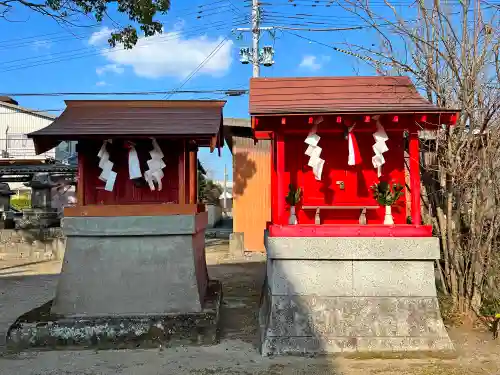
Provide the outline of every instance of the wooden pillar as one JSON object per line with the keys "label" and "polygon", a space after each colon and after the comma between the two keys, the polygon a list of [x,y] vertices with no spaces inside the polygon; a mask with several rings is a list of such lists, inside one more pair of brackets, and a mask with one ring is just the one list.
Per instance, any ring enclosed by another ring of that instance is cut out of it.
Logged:
{"label": "wooden pillar", "polygon": [[273,132],[273,136],[271,138],[270,157],[271,169],[270,167],[271,175],[271,188],[270,192],[271,206],[271,223],[278,223],[277,212],[276,200],[277,194],[276,161],[276,139]]}
{"label": "wooden pillar", "polygon": [[186,204],[186,179],[187,181],[186,174],[186,143],[183,139],[180,143],[180,147],[178,163],[178,204]]}
{"label": "wooden pillar", "polygon": [[274,198],[277,200],[276,204],[278,213],[277,211],[276,217],[279,224],[287,224],[284,220],[286,210],[285,203],[286,188],[285,183],[285,147],[284,138],[282,134],[278,133],[276,135],[276,170],[277,196]]}
{"label": "wooden pillar", "polygon": [[76,197],[78,206],[85,206],[85,158],[84,154],[83,149],[79,144],[77,144],[78,150],[78,157],[77,176]]}
{"label": "wooden pillar", "polygon": [[421,180],[420,179],[420,161],[419,140],[417,132],[411,132],[409,136],[409,154],[410,164],[409,168],[410,172],[411,205],[412,224],[421,225],[421,212],[420,189]]}
{"label": "wooden pillar", "polygon": [[189,204],[197,204],[197,188],[198,190],[197,181],[197,145],[190,145],[189,154]]}

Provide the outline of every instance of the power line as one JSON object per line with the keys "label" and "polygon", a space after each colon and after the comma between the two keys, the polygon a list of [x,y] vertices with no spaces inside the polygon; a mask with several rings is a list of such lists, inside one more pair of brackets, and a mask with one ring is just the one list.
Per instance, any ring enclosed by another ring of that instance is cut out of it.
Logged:
{"label": "power line", "polygon": [[[86,30],[82,33],[78,33],[70,35],[61,32],[51,33],[9,40],[0,41],[0,49],[7,49],[20,48],[32,45],[37,42],[44,43],[54,43],[72,39],[75,37],[82,37],[82,39],[91,35],[95,31],[91,30]],[[196,19],[204,19],[215,15],[224,14],[235,5],[230,4],[214,7],[205,10],[201,10],[184,14],[172,14],[172,16],[179,17],[184,17],[192,15],[197,15]],[[94,29],[98,26],[97,25],[93,26],[81,26]],[[53,36],[49,38],[39,38],[44,36]],[[206,14],[203,12],[210,12]]]}
{"label": "power line", "polygon": [[314,28],[298,27],[280,26],[276,26],[273,28],[280,30],[291,30],[300,31],[321,32],[343,31],[347,31],[358,30],[367,28],[372,26],[356,26],[348,27],[326,28]]}
{"label": "power line", "polygon": [[171,93],[166,95],[164,98],[169,99],[172,95],[180,90],[189,80],[193,78],[196,73],[218,52],[227,41],[229,37],[230,36],[226,36],[214,49],[193,71],[192,72],[183,82],[180,86]]}
{"label": "power line", "polygon": [[[229,0],[218,0],[214,1],[208,1],[199,5],[193,6],[186,8],[179,9],[179,11],[182,11],[191,10],[194,8],[201,8],[205,7],[210,6],[210,7],[216,4],[224,3],[228,1]],[[174,9],[173,9],[172,12],[176,10]]]}
{"label": "power line", "polygon": [[[167,41],[179,39],[179,38],[188,34],[197,34],[201,32],[209,31],[215,28],[219,27],[223,27],[226,25],[226,21],[219,21],[212,24],[205,24],[197,26],[176,32],[170,32],[163,35],[158,36],[155,41]],[[103,50],[96,47],[88,47],[86,48],[81,48],[65,51],[58,52],[45,55],[46,56],[57,56],[66,57],[65,54],[71,54],[75,52],[94,51],[99,53]],[[32,60],[41,60],[32,62],[35,63],[44,61],[44,55],[41,56],[36,56],[29,58],[22,58],[8,61],[0,62],[0,65],[4,65],[9,64],[14,62]],[[123,50],[124,49],[108,48],[106,49],[109,51]],[[147,44],[143,44],[144,47]],[[51,58],[55,60],[55,57]],[[243,22],[243,19],[240,21]]]}
{"label": "power line", "polygon": [[[127,50],[124,48],[118,48],[113,48],[102,49],[94,48],[80,49],[84,52],[77,53],[67,56],[62,56],[59,58],[54,58],[46,60],[36,61],[29,64],[24,64],[17,66],[8,67],[0,72],[6,72],[29,68],[66,61],[93,56]],[[226,29],[228,27],[241,26],[245,21],[236,21],[235,23],[227,25],[225,24],[215,27],[209,27],[205,29],[199,30],[195,33],[188,33],[192,36],[199,34],[199,32],[213,31]],[[162,38],[158,38],[161,43],[178,39],[180,38]],[[139,48],[151,45],[151,43],[145,43],[139,46],[135,46],[134,48]],[[188,36],[185,34],[179,33],[180,36]]]}
{"label": "power line", "polygon": [[330,48],[336,51],[344,54],[351,55],[359,59],[371,62],[372,63],[389,66],[393,66],[391,64],[378,61],[367,56],[363,56],[354,52],[346,50],[324,43],[318,41],[313,39],[308,38],[292,32],[290,31],[284,30],[284,31],[303,39],[307,40],[310,42],[316,43]]}
{"label": "power line", "polygon": [[[164,91],[139,91],[117,92],[56,92],[28,93],[24,92],[18,93],[14,92],[0,93],[0,96],[19,97],[44,97],[67,96],[124,96],[128,95],[132,96],[139,95],[154,95],[177,94],[218,94],[229,95],[237,93],[246,94],[248,93],[248,89],[234,88],[235,89],[228,88],[230,89],[194,90],[182,90],[180,89]],[[228,39],[227,36],[207,57],[195,70],[203,66],[222,46]],[[2,102],[0,102],[1,107]]]}

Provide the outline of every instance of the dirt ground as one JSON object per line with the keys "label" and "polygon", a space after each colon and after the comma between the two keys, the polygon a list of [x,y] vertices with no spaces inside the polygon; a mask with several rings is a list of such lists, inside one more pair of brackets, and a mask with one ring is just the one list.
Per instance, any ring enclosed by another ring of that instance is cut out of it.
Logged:
{"label": "dirt ground", "polygon": [[264,258],[260,255],[232,260],[227,254],[227,242],[215,239],[207,241],[207,258],[210,276],[222,281],[224,288],[223,328],[221,344],[209,347],[187,347],[145,350],[29,352],[13,355],[4,352],[4,337],[9,325],[21,314],[45,302],[53,296],[61,263],[49,262],[24,265],[13,263],[0,262],[0,375],[100,375],[123,374],[127,375],[180,374],[204,375],[211,374],[234,375],[276,375],[280,374],[293,375],[303,374],[370,375],[396,374],[407,375],[469,375],[500,374],[500,340],[493,341],[490,333],[478,330],[450,329],[449,333],[457,348],[457,358],[451,359],[424,358],[418,359],[351,359],[334,357],[312,358],[279,357],[273,358],[263,358],[257,352],[257,311],[264,270]]}

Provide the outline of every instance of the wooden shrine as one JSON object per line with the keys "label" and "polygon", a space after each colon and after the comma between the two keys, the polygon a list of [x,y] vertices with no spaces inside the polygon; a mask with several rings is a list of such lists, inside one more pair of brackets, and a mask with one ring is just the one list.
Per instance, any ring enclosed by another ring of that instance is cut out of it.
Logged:
{"label": "wooden shrine", "polygon": [[53,342],[59,345],[120,347],[161,344],[172,340],[209,344],[217,342],[219,311],[222,296],[220,283],[208,278],[205,256],[205,230],[208,218],[207,213],[197,199],[197,147],[210,147],[212,151],[222,146],[222,101],[125,101],[67,101],[67,108],[52,124],[29,135],[34,141],[37,153],[42,153],[56,146],[62,141],[78,141],[78,167],[77,206],[65,209],[62,229],[67,238],[64,261],[55,299],[44,307],[54,329],[43,331],[37,321],[20,321],[9,332],[10,341],[20,345],[35,346]]}
{"label": "wooden shrine", "polygon": [[[283,354],[380,351],[446,350],[453,348],[440,317],[434,282],[433,262],[440,257],[438,239],[432,237],[432,227],[422,223],[420,209],[420,169],[419,130],[436,130],[455,125],[459,111],[436,107],[419,94],[408,77],[306,77],[302,78],[270,78],[252,79],[250,93],[250,111],[255,138],[272,140],[271,172],[272,214],[264,237],[268,256],[267,283],[261,308],[262,326],[262,353],[267,354]],[[289,195],[298,192],[299,199],[290,204]],[[411,201],[411,216],[406,215],[407,198]],[[384,200],[373,192],[383,190]],[[406,187],[406,173],[409,173],[409,192]],[[405,155],[409,155],[409,165],[405,166]]]}

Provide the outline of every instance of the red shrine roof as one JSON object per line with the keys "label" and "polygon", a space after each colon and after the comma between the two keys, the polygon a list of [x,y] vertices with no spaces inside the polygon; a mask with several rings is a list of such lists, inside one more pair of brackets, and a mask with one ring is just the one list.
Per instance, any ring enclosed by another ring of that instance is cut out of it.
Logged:
{"label": "red shrine roof", "polygon": [[223,139],[221,135],[223,118],[222,111],[225,101],[194,100],[188,101],[142,100],[70,100],[65,102],[67,106],[63,113],[48,126],[27,135],[34,140],[36,152],[41,153],[53,148],[62,141],[69,140],[135,137],[153,137],[184,138],[204,141],[208,145],[215,146],[215,142]]}
{"label": "red shrine roof", "polygon": [[351,76],[353,77],[313,77],[291,78],[252,78],[250,82],[250,115],[275,115],[310,113],[416,113],[457,112],[457,110],[439,108],[427,100],[418,93],[410,78],[405,76],[367,77]]}

